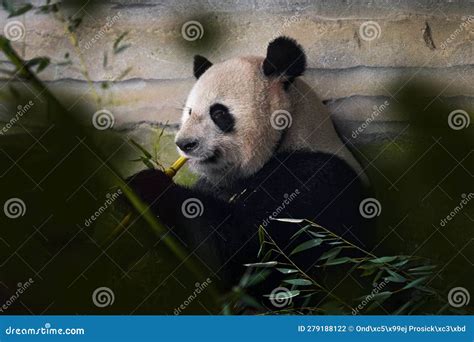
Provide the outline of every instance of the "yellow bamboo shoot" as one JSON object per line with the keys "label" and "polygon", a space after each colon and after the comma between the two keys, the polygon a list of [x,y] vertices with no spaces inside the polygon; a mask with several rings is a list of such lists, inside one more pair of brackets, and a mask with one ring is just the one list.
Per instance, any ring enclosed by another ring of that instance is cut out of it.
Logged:
{"label": "yellow bamboo shoot", "polygon": [[187,160],[188,159],[182,156],[181,156],[168,168],[164,171],[166,175],[167,175],[171,178],[173,178],[176,174],[186,162]]}

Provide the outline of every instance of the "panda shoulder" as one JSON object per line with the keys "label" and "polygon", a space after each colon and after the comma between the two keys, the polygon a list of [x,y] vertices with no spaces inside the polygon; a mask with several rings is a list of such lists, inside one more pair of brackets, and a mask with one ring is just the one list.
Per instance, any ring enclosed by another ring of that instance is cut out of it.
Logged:
{"label": "panda shoulder", "polygon": [[342,185],[352,181],[358,183],[362,181],[359,176],[351,166],[345,161],[336,155],[328,153],[305,151],[300,151],[296,152],[287,152],[281,153],[275,156],[276,161],[272,161],[273,166],[269,165],[270,168],[274,167],[280,163],[283,167],[281,172],[290,174],[304,182],[329,183]]}

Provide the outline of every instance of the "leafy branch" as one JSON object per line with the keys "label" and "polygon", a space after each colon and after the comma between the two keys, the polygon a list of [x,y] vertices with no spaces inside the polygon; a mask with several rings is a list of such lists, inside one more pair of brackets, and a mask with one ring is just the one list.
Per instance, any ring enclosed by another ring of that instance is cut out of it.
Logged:
{"label": "leafy branch", "polygon": [[[381,307],[382,303],[390,299],[396,302],[399,297],[408,298],[405,303],[392,312],[397,314],[417,312],[424,302],[433,297],[440,301],[444,301],[436,290],[425,285],[433,276],[433,271],[437,268],[420,257],[401,255],[379,257],[336,234],[328,229],[308,220],[282,219],[275,220],[294,224],[307,223],[290,238],[293,242],[305,236],[310,238],[294,247],[289,253],[282,249],[263,226],[259,226],[260,249],[258,253],[259,262],[245,265],[253,270],[253,274],[243,276],[248,280],[240,283],[240,287],[244,289],[250,287],[248,279],[267,278],[269,271],[276,271],[284,276],[280,286],[291,286],[291,290],[284,294],[279,294],[280,299],[301,298],[292,308],[284,308],[278,312],[298,314],[303,312],[318,313],[335,310],[340,313],[348,313],[359,305],[360,301],[367,301],[371,304],[363,308],[366,312]],[[363,278],[369,278],[373,288],[371,292],[357,299],[359,303],[351,299],[344,299],[337,295],[323,283],[324,276],[330,274],[329,269],[333,267],[339,267],[348,265],[353,266],[344,274],[354,274],[364,283]],[[324,250],[314,261],[313,269],[303,271],[294,260],[294,255],[318,248]],[[316,298],[317,294],[321,295],[316,303],[312,298]],[[275,299],[271,295],[266,295],[270,300]],[[266,272],[262,278],[262,268]]]}
{"label": "leafy branch", "polygon": [[[189,271],[199,279],[205,274],[201,265],[193,256],[189,254],[181,243],[168,233],[168,229],[142,200],[137,196],[120,175],[120,173],[96,146],[91,146],[91,150],[94,154],[110,172],[112,182],[121,188],[131,205],[136,211],[138,215],[133,222],[142,217],[152,232],[161,238],[167,249],[173,253],[180,261],[180,265],[187,267]],[[87,135],[81,126],[75,124],[74,118],[74,114],[66,108],[36,75],[31,69],[27,62],[23,60],[11,46],[9,40],[0,35],[0,49],[16,68],[17,72],[27,79],[33,88],[48,102],[58,121],[68,119],[71,121],[68,127],[71,131],[70,135]],[[211,284],[209,287],[209,291],[216,302],[218,295],[217,289]]]}
{"label": "leafy branch", "polygon": [[156,139],[153,145],[153,154],[150,152],[140,144],[133,139],[130,139],[130,143],[137,148],[137,150],[142,154],[136,159],[131,161],[138,162],[142,162],[150,169],[159,169],[163,171],[165,168],[159,159],[158,154],[158,150],[160,143],[160,141],[164,134],[166,125],[164,125],[159,132],[156,137]]}

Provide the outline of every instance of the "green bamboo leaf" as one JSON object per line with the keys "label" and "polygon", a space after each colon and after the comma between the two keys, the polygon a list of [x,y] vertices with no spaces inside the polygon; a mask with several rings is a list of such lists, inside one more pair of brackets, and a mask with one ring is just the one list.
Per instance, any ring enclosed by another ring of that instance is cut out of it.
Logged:
{"label": "green bamboo leaf", "polygon": [[291,255],[301,252],[306,250],[320,245],[323,241],[322,239],[312,239],[301,244],[294,249],[290,254]]}
{"label": "green bamboo leaf", "polygon": [[425,277],[419,278],[412,281],[406,285],[406,286],[402,288],[402,290],[407,289],[413,288],[414,287],[418,287],[416,286],[420,285],[430,277],[426,276]]}
{"label": "green bamboo leaf", "polygon": [[417,286],[417,289],[431,294],[434,295],[436,295],[437,294],[435,290],[429,288],[424,286]]}
{"label": "green bamboo leaf", "polygon": [[342,247],[336,247],[322,254],[322,255],[318,260],[318,261],[327,259],[330,260],[336,257],[342,249]]}
{"label": "green bamboo leaf", "polygon": [[330,242],[327,244],[332,245],[339,245],[345,243],[341,241],[333,241],[335,242]]}
{"label": "green bamboo leaf", "polygon": [[264,246],[264,242],[265,234],[262,226],[260,225],[258,230],[258,234],[259,238],[260,246],[259,250],[257,254],[257,258],[259,258],[263,250]]}
{"label": "green bamboo leaf", "polygon": [[71,32],[73,32],[79,27],[82,22],[82,18],[74,18],[69,20],[68,30]]}
{"label": "green bamboo leaf", "polygon": [[262,262],[264,262],[264,261],[272,258],[273,251],[274,252],[277,250],[271,249],[270,250],[269,249],[261,259]]}
{"label": "green bamboo leaf", "polygon": [[306,279],[288,279],[283,281],[284,282],[293,285],[301,286],[305,286],[312,285],[312,282]]}
{"label": "green bamboo leaf", "polygon": [[128,31],[123,33],[122,33],[115,41],[113,45],[113,49],[116,50],[119,46],[120,42],[128,35]]}
{"label": "green bamboo leaf", "polygon": [[131,67],[129,67],[123,71],[114,81],[119,81],[126,77],[133,68]]}
{"label": "green bamboo leaf", "polygon": [[379,269],[377,273],[372,282],[374,283],[378,283],[379,279],[381,278],[383,273],[384,273],[384,270],[380,269]]}
{"label": "green bamboo leaf", "polygon": [[391,266],[398,268],[408,263],[409,262],[408,258],[407,260],[404,260],[394,264]]}
{"label": "green bamboo leaf", "polygon": [[[59,2],[57,3],[51,4],[47,4],[42,6],[37,7],[38,9],[36,13],[40,13],[44,14],[52,12],[53,13],[59,12],[58,11],[58,6]],[[49,3],[49,1],[47,2]]]}
{"label": "green bamboo leaf", "polygon": [[152,158],[152,155],[144,148],[134,140],[132,139],[130,139],[130,142],[142,152],[148,159]]}
{"label": "green bamboo leaf", "polygon": [[397,256],[384,256],[386,257],[382,257],[374,259],[369,260],[370,262],[375,263],[388,263],[393,261],[397,259]]}
{"label": "green bamboo leaf", "polygon": [[285,218],[274,218],[273,220],[282,222],[293,223],[301,223],[305,220],[301,219]]}
{"label": "green bamboo leaf", "polygon": [[327,234],[320,233],[314,232],[310,230],[309,229],[308,233],[317,238],[324,238],[328,236]]}
{"label": "green bamboo leaf", "polygon": [[36,72],[39,73],[45,69],[50,63],[50,59],[45,57],[46,58],[42,58],[36,69]]}
{"label": "green bamboo leaf", "polygon": [[426,266],[422,266],[413,268],[408,270],[408,271],[413,272],[425,271],[429,271],[434,269],[438,266],[434,265],[428,265]]}
{"label": "green bamboo leaf", "polygon": [[150,169],[155,169],[155,167],[152,162],[148,159],[144,157],[141,157],[141,161]]}
{"label": "green bamboo leaf", "polygon": [[360,275],[363,277],[371,275],[378,269],[375,268],[371,268],[369,269],[365,269],[363,273]]}
{"label": "green bamboo leaf", "polygon": [[10,0],[2,0],[2,5],[4,9],[8,12],[9,12],[9,13],[14,11],[14,8]]}
{"label": "green bamboo leaf", "polygon": [[263,251],[264,244],[261,244],[257,254],[257,258],[260,258],[261,254]]}
{"label": "green bamboo leaf", "polygon": [[263,269],[259,271],[259,272],[251,274],[245,274],[240,281],[239,285],[243,288],[246,288],[254,286],[260,283],[266,279],[272,271],[267,269]]}
{"label": "green bamboo leaf", "polygon": [[407,280],[407,279],[399,274],[389,269],[386,269],[386,270],[390,275],[390,277],[387,277],[386,280],[393,282],[397,282],[399,283],[408,281]]}
{"label": "green bamboo leaf", "polygon": [[260,244],[263,244],[265,236],[265,233],[262,225],[260,225],[258,231],[259,240]]}
{"label": "green bamboo leaf", "polygon": [[39,73],[47,67],[50,63],[50,59],[47,57],[36,57],[26,62],[26,64],[28,67],[32,67],[36,66],[36,72]]}
{"label": "green bamboo leaf", "polygon": [[[305,226],[300,229],[294,234],[293,235],[290,239],[293,239],[298,236],[302,233],[306,231],[307,229],[312,227],[311,225],[307,225]],[[287,221],[282,221],[285,222]]]}
{"label": "green bamboo leaf", "polygon": [[295,269],[281,268],[276,268],[278,271],[284,274],[289,274],[296,273],[299,271]]}
{"label": "green bamboo leaf", "polygon": [[34,7],[30,4],[27,4],[12,12],[9,13],[11,14],[7,17],[10,18],[14,17],[19,16],[27,12],[33,8]]}
{"label": "green bamboo leaf", "polygon": [[114,54],[119,54],[124,51],[130,47],[131,47],[131,44],[125,44],[127,45],[123,45],[114,50]]}
{"label": "green bamboo leaf", "polygon": [[108,64],[108,56],[107,52],[104,52],[103,59],[103,68],[107,68]]}
{"label": "green bamboo leaf", "polygon": [[14,54],[15,52],[11,46],[10,41],[6,38],[0,35],[0,47],[3,52],[8,55]]}
{"label": "green bamboo leaf", "polygon": [[272,267],[278,264],[278,262],[276,261],[268,261],[270,262],[266,262],[254,263],[244,264],[244,266],[249,267]]}
{"label": "green bamboo leaf", "polygon": [[330,266],[337,265],[345,263],[352,261],[352,259],[348,257],[341,257],[341,258],[329,260],[323,265],[328,266]]}
{"label": "green bamboo leaf", "polygon": [[432,275],[432,272],[428,271],[424,271],[426,272],[411,272],[410,275],[415,276],[427,276]]}

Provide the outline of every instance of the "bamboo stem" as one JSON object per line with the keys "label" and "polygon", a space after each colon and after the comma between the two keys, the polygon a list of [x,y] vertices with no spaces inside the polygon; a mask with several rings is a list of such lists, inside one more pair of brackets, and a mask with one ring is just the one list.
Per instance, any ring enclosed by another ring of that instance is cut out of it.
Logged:
{"label": "bamboo stem", "polygon": [[187,160],[187,158],[180,156],[171,166],[163,172],[171,178],[173,178],[176,174],[182,167],[186,162]]}
{"label": "bamboo stem", "polygon": [[[115,168],[102,154],[98,149],[93,152],[95,152],[111,172],[112,177],[122,189],[128,199],[140,216],[142,216],[154,233],[161,237],[164,243],[181,262],[179,266],[184,265],[193,274],[199,279],[202,279],[204,272],[204,267],[178,242],[174,237],[169,235],[167,229],[161,221],[153,214],[148,206],[144,204],[141,200],[126,183]],[[28,80],[39,93],[43,97],[48,100],[55,106],[55,111],[64,115],[68,115],[68,111],[55,96],[33,72],[27,67],[25,62],[16,52],[11,46],[8,39],[0,34],[0,49],[5,55],[15,66],[18,72]],[[219,291],[211,284],[209,291],[215,302],[219,302]],[[130,219],[127,215],[122,221],[122,225],[128,225]],[[176,171],[183,166],[181,165],[175,169]],[[137,216],[131,224],[138,220]]]}

